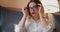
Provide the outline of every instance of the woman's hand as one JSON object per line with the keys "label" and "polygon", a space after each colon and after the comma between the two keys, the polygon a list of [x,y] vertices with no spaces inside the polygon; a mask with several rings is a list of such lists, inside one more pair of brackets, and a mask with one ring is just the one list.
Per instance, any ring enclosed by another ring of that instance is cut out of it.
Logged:
{"label": "woman's hand", "polygon": [[22,11],[25,16],[29,15],[28,14],[28,10],[26,6]]}

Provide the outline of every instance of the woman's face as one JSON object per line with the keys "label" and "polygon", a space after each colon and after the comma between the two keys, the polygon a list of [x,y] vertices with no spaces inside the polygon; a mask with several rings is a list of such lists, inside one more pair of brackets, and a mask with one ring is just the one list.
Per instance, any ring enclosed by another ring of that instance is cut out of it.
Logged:
{"label": "woman's face", "polygon": [[29,4],[29,9],[31,16],[34,16],[32,17],[39,15],[39,8],[40,10],[42,9],[38,7],[36,3],[32,2]]}

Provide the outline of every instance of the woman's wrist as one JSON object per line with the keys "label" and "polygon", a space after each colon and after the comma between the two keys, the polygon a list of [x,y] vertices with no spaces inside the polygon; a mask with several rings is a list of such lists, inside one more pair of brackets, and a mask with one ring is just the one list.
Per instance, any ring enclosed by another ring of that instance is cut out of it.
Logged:
{"label": "woman's wrist", "polygon": [[27,17],[27,15],[25,13],[23,16]]}

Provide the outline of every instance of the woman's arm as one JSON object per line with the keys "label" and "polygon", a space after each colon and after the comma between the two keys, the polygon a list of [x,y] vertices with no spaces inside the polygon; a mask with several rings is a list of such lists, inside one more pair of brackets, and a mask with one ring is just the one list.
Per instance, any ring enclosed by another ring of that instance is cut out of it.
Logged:
{"label": "woman's arm", "polygon": [[46,20],[48,21],[48,25],[45,25],[47,26],[43,28],[43,32],[52,32],[54,28],[54,25],[51,20],[49,21],[50,20]]}
{"label": "woman's arm", "polygon": [[26,23],[25,19],[26,21],[26,17],[25,14],[21,20],[18,25],[15,25],[15,32],[26,32],[27,31],[25,27],[25,21]]}
{"label": "woman's arm", "polygon": [[27,8],[26,6],[23,10],[22,8],[23,16],[21,20],[18,25],[21,27],[24,27],[24,23],[25,24],[28,12]]}
{"label": "woman's arm", "polygon": [[[25,7],[25,10],[22,10],[23,14],[23,16],[21,20],[17,26],[15,28],[15,32],[25,32],[26,31],[25,26],[26,19],[27,17],[27,9]],[[17,28],[18,28],[18,29],[17,30]]]}
{"label": "woman's arm", "polygon": [[21,27],[24,27],[26,21],[26,17],[28,16],[24,15],[18,25]]}
{"label": "woman's arm", "polygon": [[43,21],[43,25],[44,29],[43,27],[43,32],[52,32],[54,28],[54,25],[53,20],[51,20],[43,18],[42,23]]}

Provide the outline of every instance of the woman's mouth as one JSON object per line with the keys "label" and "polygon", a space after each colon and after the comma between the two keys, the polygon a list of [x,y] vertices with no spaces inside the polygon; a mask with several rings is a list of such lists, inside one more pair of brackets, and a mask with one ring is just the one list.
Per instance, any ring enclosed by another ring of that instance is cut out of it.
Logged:
{"label": "woman's mouth", "polygon": [[36,13],[31,13],[34,14]]}

